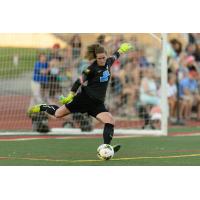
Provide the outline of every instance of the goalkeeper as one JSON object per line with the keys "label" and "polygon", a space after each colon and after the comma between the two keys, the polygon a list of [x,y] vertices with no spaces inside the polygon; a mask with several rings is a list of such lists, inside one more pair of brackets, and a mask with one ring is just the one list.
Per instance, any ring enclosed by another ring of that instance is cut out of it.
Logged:
{"label": "goalkeeper", "polygon": [[[120,54],[126,53],[132,49],[131,45],[127,43],[123,43],[118,50],[112,56],[108,58],[104,47],[97,44],[93,45],[88,48],[88,53],[94,61],[86,70],[84,70],[80,78],[77,79],[73,85],[70,92],[66,97],[62,96],[59,98],[60,103],[65,104],[59,108],[57,105],[48,105],[44,104],[40,105],[35,105],[29,109],[29,113],[36,113],[44,111],[51,115],[55,116],[56,118],[60,118],[65,116],[71,113],[87,113],[95,118],[104,124],[103,136],[104,144],[110,144],[114,133],[114,120],[111,114],[106,108],[104,104],[107,89],[110,78],[110,69],[115,60],[119,58]],[[120,145],[114,145],[114,151],[116,152],[120,149]],[[81,92],[77,93],[77,92],[81,85]]]}

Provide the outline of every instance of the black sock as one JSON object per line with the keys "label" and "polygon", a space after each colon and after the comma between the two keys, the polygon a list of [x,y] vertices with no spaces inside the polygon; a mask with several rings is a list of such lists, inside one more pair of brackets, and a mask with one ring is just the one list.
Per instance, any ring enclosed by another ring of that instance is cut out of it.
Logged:
{"label": "black sock", "polygon": [[104,127],[103,135],[104,143],[105,144],[110,144],[114,133],[114,125],[112,124],[106,123]]}
{"label": "black sock", "polygon": [[56,110],[59,108],[57,105],[41,105],[40,108],[41,111],[46,111],[47,113],[51,115],[55,115]]}

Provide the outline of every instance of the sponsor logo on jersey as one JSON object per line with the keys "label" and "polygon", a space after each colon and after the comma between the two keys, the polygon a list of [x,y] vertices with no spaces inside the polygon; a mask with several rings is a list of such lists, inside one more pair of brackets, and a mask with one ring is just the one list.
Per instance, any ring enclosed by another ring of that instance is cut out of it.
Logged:
{"label": "sponsor logo on jersey", "polygon": [[108,70],[107,70],[103,72],[103,76],[101,77],[100,78],[100,82],[104,82],[108,81],[110,74]]}

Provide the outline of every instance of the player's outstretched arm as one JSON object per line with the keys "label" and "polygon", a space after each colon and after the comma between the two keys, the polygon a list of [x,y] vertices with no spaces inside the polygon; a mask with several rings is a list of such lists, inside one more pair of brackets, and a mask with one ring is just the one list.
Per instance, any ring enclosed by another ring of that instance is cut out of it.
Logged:
{"label": "player's outstretched arm", "polygon": [[120,55],[128,52],[134,49],[132,45],[128,43],[125,43],[121,44],[119,49],[109,58],[110,60],[110,65],[111,67],[115,60],[117,60],[120,56]]}

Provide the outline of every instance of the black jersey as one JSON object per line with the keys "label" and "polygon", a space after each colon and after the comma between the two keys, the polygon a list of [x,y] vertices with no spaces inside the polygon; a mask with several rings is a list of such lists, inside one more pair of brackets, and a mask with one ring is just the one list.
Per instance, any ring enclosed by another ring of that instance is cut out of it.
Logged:
{"label": "black jersey", "polygon": [[[90,98],[103,102],[104,102],[106,94],[106,92],[110,78],[111,74],[110,69],[115,60],[118,59],[120,54],[117,52],[115,53],[114,53],[112,57],[109,57],[106,61],[106,62],[105,66],[98,66],[97,61],[94,61],[83,73],[84,77],[84,81],[87,81],[87,84],[82,86],[82,91],[86,93]],[[74,91],[77,89],[72,87],[72,91]]]}

